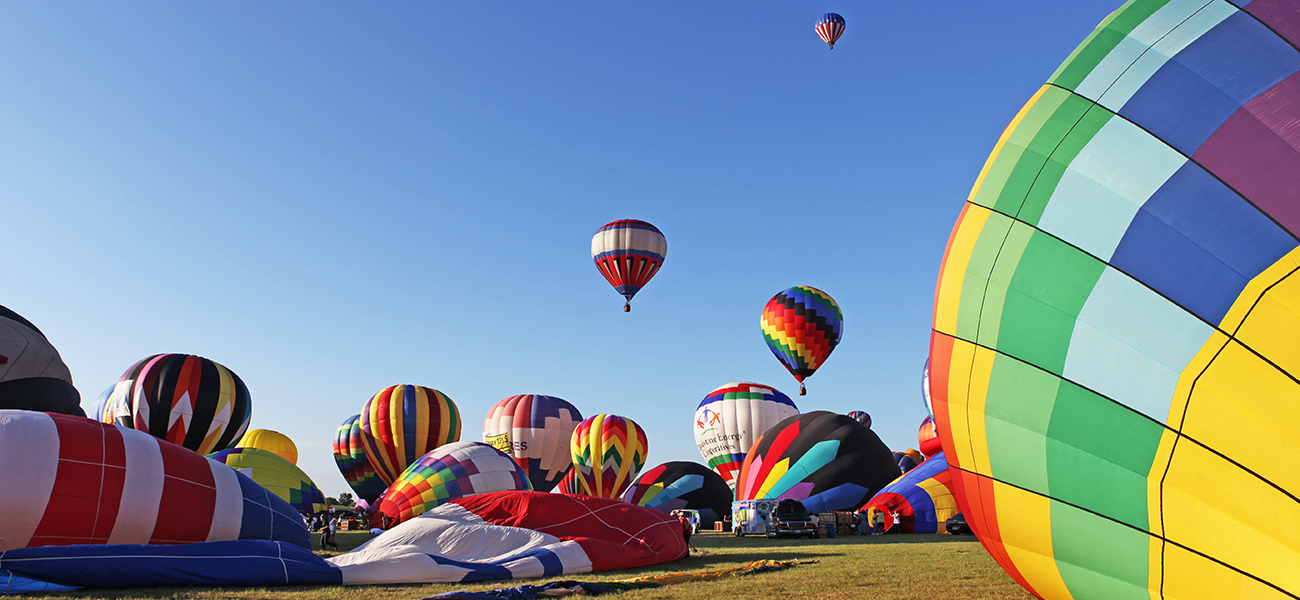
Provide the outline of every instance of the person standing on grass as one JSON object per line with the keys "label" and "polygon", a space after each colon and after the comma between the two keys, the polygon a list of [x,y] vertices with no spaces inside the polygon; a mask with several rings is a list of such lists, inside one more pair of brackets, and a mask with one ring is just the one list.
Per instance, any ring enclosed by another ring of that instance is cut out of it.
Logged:
{"label": "person standing on grass", "polygon": [[327,543],[335,549],[340,549],[341,547],[337,542],[335,536],[339,525],[340,517],[335,516],[329,523],[327,531]]}
{"label": "person standing on grass", "polygon": [[688,554],[689,556],[691,546],[690,541],[692,530],[691,523],[684,514],[678,513],[677,517],[682,530],[682,533],[688,549]]}
{"label": "person standing on grass", "polygon": [[881,510],[877,510],[872,517],[873,535],[879,535],[884,532],[885,518],[884,512]]}

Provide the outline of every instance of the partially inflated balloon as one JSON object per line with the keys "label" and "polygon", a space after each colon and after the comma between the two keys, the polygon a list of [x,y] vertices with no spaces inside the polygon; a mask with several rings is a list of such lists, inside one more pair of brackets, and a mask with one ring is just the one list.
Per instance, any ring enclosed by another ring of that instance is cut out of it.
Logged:
{"label": "partially inflated balloon", "polygon": [[460,440],[461,420],[458,408],[450,398],[435,389],[413,385],[397,385],[383,389],[364,404],[360,424],[364,451],[370,463],[384,483],[390,486],[406,468],[421,456],[442,445]]}
{"label": "partially inflated balloon", "polygon": [[918,431],[918,440],[920,451],[925,457],[930,457],[942,452],[942,448],[934,422],[933,417],[927,416],[922,422]]}
{"label": "partially inflated balloon", "polygon": [[869,428],[872,422],[870,415],[863,411],[851,411],[845,415],[849,417]]}
{"label": "partially inflated balloon", "polygon": [[1041,598],[1300,598],[1300,321],[1300,128],[1300,15],[1293,1],[1176,2],[1133,0],[1104,20],[1018,113],[993,149],[951,234],[937,285],[930,357],[934,415],[966,519],[993,556],[1016,580]]}
{"label": "partially inflated balloon", "polygon": [[929,416],[933,417],[933,411],[930,387],[930,377],[929,360],[927,359],[923,368],[922,383],[922,396],[924,405]]}
{"label": "partially inflated balloon", "polygon": [[553,492],[568,495],[581,495],[580,490],[575,478],[576,469],[571,467],[560,480],[552,491]]}
{"label": "partially inflated balloon", "polygon": [[282,456],[268,450],[238,447],[213,454],[209,457],[242,473],[301,512],[309,514],[317,513],[328,509],[323,494],[306,473]]}
{"label": "partially inflated balloon", "polygon": [[533,491],[549,492],[570,469],[572,460],[569,446],[573,431],[583,418],[573,405],[557,397],[531,394],[512,396],[501,400],[490,410],[484,424],[483,435],[484,441],[513,458],[528,475]]}
{"label": "partially inflated balloon", "polygon": [[239,376],[222,365],[206,358],[183,354],[159,354],[144,359],[131,366],[121,377],[108,401],[102,420],[146,432],[156,437],[178,444],[202,454],[207,454],[233,447],[246,431],[251,417],[251,401],[247,387]]}
{"label": "partially inflated balloon", "polygon": [[297,448],[293,441],[285,435],[276,431],[264,429],[252,429],[246,433],[235,446],[245,448],[255,448],[272,452],[286,459],[292,464],[296,464],[298,456]]}
{"label": "partially inflated balloon", "polygon": [[360,428],[360,414],[348,418],[336,430],[332,448],[335,460],[341,474],[359,498],[373,504],[382,494],[387,486],[377,473],[366,456]]}
{"label": "partially inflated balloon", "polygon": [[[960,511],[953,493],[950,473],[943,453],[939,452],[936,456],[929,458],[921,465],[896,479],[871,498],[863,507],[871,513],[878,511],[899,514],[899,532],[904,533],[947,533],[946,521]],[[888,522],[893,517],[887,517],[887,527],[892,525]]]}
{"label": "partially inflated balloon", "polygon": [[0,305],[0,409],[16,409],[84,416],[80,404],[80,394],[73,385],[70,372],[57,351],[41,331],[36,326],[11,310]]}
{"label": "partially inflated balloon", "polygon": [[667,462],[646,472],[622,494],[625,501],[655,509],[667,513],[680,509],[694,509],[700,512],[700,526],[712,528],[714,523],[730,512],[733,495],[732,490],[718,474],[703,465],[684,461]]}
{"label": "partially inflated balloon", "polygon": [[815,411],[786,419],[764,433],[748,453],[737,481],[735,498],[739,500],[789,498],[800,500],[812,513],[856,509],[874,493],[899,476],[900,472],[889,450],[870,429],[845,416],[822,411]]}
{"label": "partially inflated balloon", "polygon": [[815,288],[804,286],[795,286],[778,293],[765,305],[761,317],[761,328],[764,339],[773,353],[800,383],[800,396],[805,394],[804,379],[812,375],[825,361],[841,339],[843,330],[843,316],[839,306],[829,295]]}
{"label": "partially inflated balloon", "polygon": [[421,457],[404,471],[375,506],[375,511],[400,523],[424,513],[444,503],[464,497],[500,491],[526,491],[531,489],[526,472],[510,457],[489,445],[481,442],[464,441],[446,444]]}
{"label": "partially inflated balloon", "polygon": [[846,29],[846,23],[843,17],[836,13],[825,13],[817,22],[815,28],[817,35],[833,49],[835,43],[840,37]]}
{"label": "partially inflated balloon", "polygon": [[792,399],[774,388],[751,382],[732,382],[716,388],[703,399],[695,412],[694,435],[697,446],[708,465],[718,473],[728,485],[734,488],[736,475],[744,461],[745,454],[762,433],[779,422],[799,412]]}
{"label": "partially inflated balloon", "polygon": [[666,258],[667,248],[666,239],[656,227],[644,221],[625,219],[611,222],[602,227],[593,237],[591,247],[592,258],[603,276],[626,299],[624,311],[630,311],[630,300],[658,271]]}
{"label": "partially inflated balloon", "polygon": [[630,419],[614,415],[600,414],[584,420],[574,431],[571,440],[571,449],[575,472],[575,482],[580,494],[605,498],[618,498],[624,490],[635,478],[645,463],[647,451],[647,438],[642,428]]}

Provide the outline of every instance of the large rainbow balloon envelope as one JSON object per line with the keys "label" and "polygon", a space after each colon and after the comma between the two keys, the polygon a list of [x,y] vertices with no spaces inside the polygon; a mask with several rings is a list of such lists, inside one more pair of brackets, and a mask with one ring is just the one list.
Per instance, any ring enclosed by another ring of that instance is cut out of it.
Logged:
{"label": "large rainbow balloon envelope", "polygon": [[101,421],[139,430],[202,454],[207,454],[233,447],[246,431],[251,417],[251,399],[247,388],[240,377],[224,366],[209,359],[185,354],[159,354],[142,359],[127,369],[115,386],[100,417]]}
{"label": "large rainbow balloon envelope", "polygon": [[511,457],[483,442],[464,441],[446,444],[424,455],[406,469],[376,504],[374,510],[400,523],[420,515],[442,504],[465,497],[494,492],[531,490],[527,472]]}
{"label": "large rainbow balloon envelope", "polygon": [[460,439],[462,421],[457,407],[451,399],[438,390],[416,385],[396,385],[383,389],[366,402],[361,413],[360,427],[364,451],[371,465],[386,485],[391,485],[405,469],[423,455],[440,446]]}
{"label": "large rainbow balloon envelope", "polygon": [[1300,12],[1294,2],[1134,0],[1107,17],[1021,110],[1004,132],[979,176],[949,240],[936,291],[930,377],[936,424],[966,519],[997,561],[1021,584],[1042,598],[1213,598],[1300,597],[1300,291],[1300,126]]}
{"label": "large rainbow balloon envelope", "polygon": [[312,514],[328,510],[324,495],[308,475],[284,457],[269,450],[237,447],[212,454],[208,457],[235,469],[274,494],[302,513]]}
{"label": "large rainbow balloon envelope", "polygon": [[284,434],[273,430],[261,429],[253,429],[247,431],[241,439],[236,443],[236,447],[249,448],[255,448],[272,452],[286,459],[291,463],[296,465],[298,454],[296,444]]}
{"label": "large rainbow balloon envelope", "polygon": [[714,469],[733,490],[736,476],[743,464],[746,453],[765,431],[785,419],[800,412],[789,396],[772,387],[750,382],[732,382],[714,389],[700,403],[695,412],[693,430],[698,449],[710,468]]}
{"label": "large rainbow balloon envelope", "polygon": [[512,396],[499,401],[489,412],[484,422],[483,435],[484,441],[513,458],[527,472],[533,491],[549,492],[570,469],[572,462],[569,445],[573,431],[582,420],[581,414],[572,404],[558,397],[528,394]]}
{"label": "large rainbow balloon envelope", "polygon": [[359,499],[372,504],[382,495],[387,486],[370,463],[365,453],[360,426],[360,414],[348,418],[336,428],[332,448],[334,457],[340,472]]}
{"label": "large rainbow balloon envelope", "polygon": [[947,533],[946,521],[960,512],[952,487],[951,476],[943,453],[939,452],[886,486],[872,497],[863,507],[872,515],[877,511],[884,511],[886,515],[886,528],[893,526],[892,513],[899,514],[899,533]]}
{"label": "large rainbow balloon envelope", "polygon": [[625,489],[633,482],[645,463],[648,450],[647,438],[643,429],[630,419],[616,415],[600,414],[584,420],[573,432],[570,445],[574,467],[574,488],[577,494],[613,499],[619,498]]}
{"label": "large rainbow balloon envelope", "polygon": [[769,300],[763,309],[760,322],[762,334],[771,351],[800,383],[800,396],[805,394],[804,379],[812,375],[824,362],[840,341],[843,331],[843,315],[837,303],[826,292],[807,286],[795,286],[782,291]]}
{"label": "large rainbow balloon envelope", "polygon": [[596,267],[606,279],[625,299],[624,312],[630,311],[630,300],[660,269],[666,257],[667,249],[666,239],[656,227],[645,221],[626,219],[608,223],[599,229],[592,239],[591,254]]}

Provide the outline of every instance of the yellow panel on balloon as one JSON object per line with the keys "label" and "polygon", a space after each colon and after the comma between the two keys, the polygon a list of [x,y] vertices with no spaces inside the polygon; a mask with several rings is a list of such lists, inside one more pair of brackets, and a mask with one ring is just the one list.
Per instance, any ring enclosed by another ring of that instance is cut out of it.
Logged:
{"label": "yellow panel on balloon", "polygon": [[1033,589],[1047,598],[1067,599],[1072,597],[1060,575],[1053,552],[1051,530],[1051,499],[998,482],[994,482],[994,493],[998,513],[1016,515],[1016,519],[999,519],[1001,537],[1007,553],[1022,575]]}

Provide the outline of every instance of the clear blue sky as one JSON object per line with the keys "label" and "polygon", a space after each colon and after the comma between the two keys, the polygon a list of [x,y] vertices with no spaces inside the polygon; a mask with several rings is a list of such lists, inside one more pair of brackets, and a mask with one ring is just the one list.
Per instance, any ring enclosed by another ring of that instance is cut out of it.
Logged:
{"label": "clear blue sky", "polygon": [[[765,346],[758,327],[760,309],[773,294],[791,285],[811,285],[832,294],[846,313],[843,341],[796,402],[802,410],[869,411],[884,442],[897,449],[915,446],[935,280],[948,233],[989,151],[1016,111],[1119,0],[989,3],[608,2],[604,3],[292,2],[0,2],[0,200],[5,246],[0,302],[35,322],[59,349],[87,406],[134,361],[161,351],[200,354],[236,370],[252,391],[253,427],[280,430],[297,442],[301,465],[330,496],[348,490],[329,451],[335,427],[384,386],[408,382],[437,388],[457,401],[466,423],[461,439],[479,440],[486,410],[509,394],[538,393],[566,397],[587,416],[603,412],[631,417],[649,433],[649,467],[670,460],[701,460],[690,433],[693,410],[712,388],[737,379],[764,382],[795,396],[798,386]],[[602,224],[621,217],[648,220],[665,232],[670,250],[662,271],[634,300],[631,314],[590,262],[590,237]],[[832,52],[814,35],[814,22],[826,10],[842,13],[849,28]]]}

